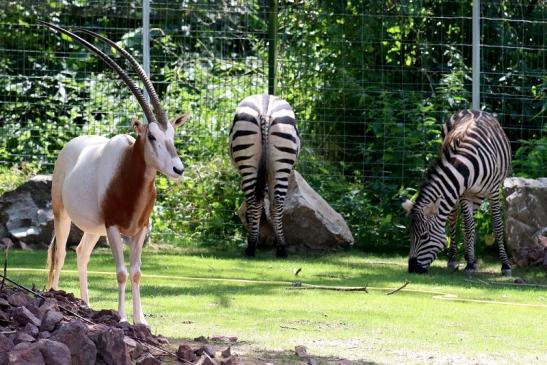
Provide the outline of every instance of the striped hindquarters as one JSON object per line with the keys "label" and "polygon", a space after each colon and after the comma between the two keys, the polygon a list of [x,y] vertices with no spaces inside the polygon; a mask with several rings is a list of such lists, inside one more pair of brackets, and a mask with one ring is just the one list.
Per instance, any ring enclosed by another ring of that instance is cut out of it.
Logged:
{"label": "striped hindquarters", "polygon": [[287,102],[275,96],[262,94],[248,97],[241,102],[236,110],[230,136],[230,152],[233,163],[238,169],[242,178],[241,185],[246,198],[255,195],[259,200],[263,198],[266,182],[276,182],[272,188],[276,187],[286,193],[288,178],[300,150],[300,140],[295,124],[294,112]]}

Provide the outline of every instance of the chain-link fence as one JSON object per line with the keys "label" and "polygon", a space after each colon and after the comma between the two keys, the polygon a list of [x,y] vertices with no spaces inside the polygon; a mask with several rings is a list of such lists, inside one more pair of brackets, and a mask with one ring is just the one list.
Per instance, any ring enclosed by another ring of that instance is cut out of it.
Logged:
{"label": "chain-link fence", "polygon": [[[277,16],[277,94],[287,99],[295,109],[304,147],[297,168],[312,186],[347,219],[359,246],[368,249],[397,250],[406,248],[405,219],[397,199],[401,193],[412,194],[422,174],[436,154],[442,123],[453,111],[471,106],[472,1],[325,1],[279,1]],[[242,200],[236,171],[229,165],[227,136],[236,104],[247,95],[268,91],[268,0],[239,1],[158,1],[150,2],[151,76],[171,118],[183,111],[192,111],[192,119],[179,133],[177,145],[187,167],[186,179],[177,185],[158,179],[159,198],[154,217],[156,237],[175,243],[243,243],[245,236],[234,213]],[[130,50],[140,60],[142,56],[142,4],[124,0],[0,1],[0,106],[1,127],[0,160],[4,167],[32,161],[41,171],[50,171],[57,152],[68,139],[84,133],[114,134],[131,132],[128,126],[131,115],[141,114],[135,101],[112,73],[83,48],[35,24],[39,18],[69,27],[80,26],[100,32]],[[515,156],[514,172],[534,176],[544,174],[547,143],[547,128],[545,124],[546,86],[545,2],[488,1],[481,6],[481,107],[496,114],[510,138]]]}

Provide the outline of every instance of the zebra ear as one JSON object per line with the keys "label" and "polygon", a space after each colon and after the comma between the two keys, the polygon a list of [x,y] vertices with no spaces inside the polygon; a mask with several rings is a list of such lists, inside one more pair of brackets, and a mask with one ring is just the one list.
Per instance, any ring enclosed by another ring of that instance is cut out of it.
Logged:
{"label": "zebra ear", "polygon": [[428,217],[431,217],[435,215],[439,212],[440,202],[440,198],[436,198],[438,199],[434,202],[431,202],[424,207],[423,210],[424,215]]}
{"label": "zebra ear", "polygon": [[411,211],[414,205],[414,203],[409,199],[405,197],[404,196],[401,200],[402,207],[406,210],[407,214]]}

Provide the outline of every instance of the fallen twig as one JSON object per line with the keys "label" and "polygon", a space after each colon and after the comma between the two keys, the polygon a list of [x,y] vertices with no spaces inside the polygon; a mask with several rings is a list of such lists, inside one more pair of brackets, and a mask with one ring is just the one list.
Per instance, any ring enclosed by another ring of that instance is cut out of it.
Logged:
{"label": "fallen twig", "polygon": [[493,285],[497,285],[516,286],[523,286],[532,287],[547,288],[547,285],[538,284],[530,283],[518,283],[500,282],[496,282],[488,281],[488,284]]}
{"label": "fallen twig", "polygon": [[293,289],[317,289],[322,290],[345,291],[363,291],[367,293],[368,293],[368,290],[366,285],[363,287],[355,287],[335,286],[317,285],[301,283],[302,282],[294,282],[292,288]]}
{"label": "fallen twig", "polygon": [[387,295],[391,295],[396,293],[406,287],[410,282],[407,279],[404,284],[400,287],[394,290],[387,293],[385,294]]}

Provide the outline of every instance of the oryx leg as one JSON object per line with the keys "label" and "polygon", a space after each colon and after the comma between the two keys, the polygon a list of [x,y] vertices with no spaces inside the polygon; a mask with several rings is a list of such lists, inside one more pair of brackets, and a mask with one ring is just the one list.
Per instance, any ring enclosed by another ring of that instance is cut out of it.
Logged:
{"label": "oryx leg", "polygon": [[119,230],[117,226],[111,226],[107,228],[107,234],[108,242],[111,247],[116,266],[116,270],[119,294],[118,297],[118,310],[121,322],[127,321],[127,317],[125,309],[125,286],[128,274],[124,261],[123,248],[123,244]]}
{"label": "oryx leg", "polygon": [[77,265],[79,274],[80,288],[80,297],[85,303],[89,304],[88,293],[87,268],[89,262],[90,256],[100,236],[88,233],[84,233],[80,242],[76,249],[77,259]]}
{"label": "oryx leg", "polygon": [[135,324],[142,324],[147,325],[141,305],[140,290],[140,281],[141,273],[140,269],[141,263],[141,256],[144,239],[147,233],[148,227],[144,227],[136,236],[132,238],[130,257],[130,269],[129,271],[131,280],[132,290],[133,316],[133,320]]}
{"label": "oryx leg", "polygon": [[66,211],[60,210],[54,214],[54,226],[55,236],[53,241],[48,250],[49,271],[48,284],[48,288],[58,289],[60,273],[64,265],[66,253],[66,245],[68,237],[70,231],[71,221]]}

